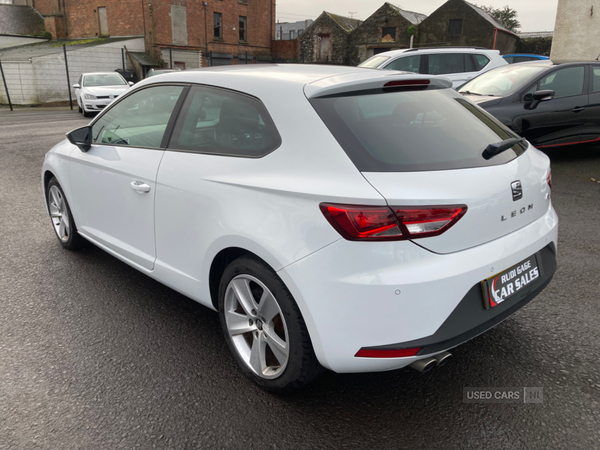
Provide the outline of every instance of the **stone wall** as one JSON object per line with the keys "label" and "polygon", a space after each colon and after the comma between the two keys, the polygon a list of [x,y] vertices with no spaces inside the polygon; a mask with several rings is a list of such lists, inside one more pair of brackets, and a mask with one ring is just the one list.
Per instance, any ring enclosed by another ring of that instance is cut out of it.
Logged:
{"label": "stone wall", "polygon": [[[308,63],[349,64],[349,33],[340,27],[327,13],[322,13],[298,39],[299,43],[299,60]],[[329,44],[328,49],[325,49],[322,43],[322,39],[329,39]]]}

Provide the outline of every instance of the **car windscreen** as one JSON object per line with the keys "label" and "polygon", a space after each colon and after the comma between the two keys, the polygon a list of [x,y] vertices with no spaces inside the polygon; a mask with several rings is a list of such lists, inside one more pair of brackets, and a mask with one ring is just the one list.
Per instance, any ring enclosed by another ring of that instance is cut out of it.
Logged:
{"label": "car windscreen", "polygon": [[545,64],[537,65],[516,65],[510,64],[489,71],[475,78],[462,86],[459,90],[459,92],[467,94],[504,97],[511,95],[519,89],[530,83],[537,75],[548,69],[549,66]]}
{"label": "car windscreen", "polygon": [[92,75],[84,75],[83,85],[87,87],[109,86],[122,85],[126,85],[127,83],[120,75],[116,74],[96,74]]}
{"label": "car windscreen", "polygon": [[360,64],[358,67],[371,68],[376,68],[389,59],[390,59],[390,57],[384,56],[374,56]]}
{"label": "car windscreen", "polygon": [[378,90],[310,99],[310,102],[338,142],[359,170],[365,172],[402,172],[456,169],[487,166],[505,163],[525,152],[526,144],[518,144],[490,159],[485,159],[482,154],[488,145],[518,136],[503,125],[495,118],[450,89],[427,89],[423,90],[391,91]]}

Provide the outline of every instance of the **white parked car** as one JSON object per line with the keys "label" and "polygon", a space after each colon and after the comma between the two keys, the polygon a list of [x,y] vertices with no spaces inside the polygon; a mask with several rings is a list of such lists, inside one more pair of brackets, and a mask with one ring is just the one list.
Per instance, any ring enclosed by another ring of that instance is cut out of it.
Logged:
{"label": "white parked car", "polygon": [[86,73],[81,75],[77,83],[73,85],[77,101],[79,112],[88,117],[92,113],[101,111],[123,93],[131,87],[134,83],[128,82],[119,73],[113,72],[99,72],[95,73]]}
{"label": "white parked car", "polygon": [[454,88],[458,88],[471,79],[491,69],[508,64],[506,60],[500,56],[499,51],[475,47],[445,47],[441,48],[418,48],[388,51],[377,54],[360,64],[359,67],[376,69],[395,70],[434,75],[441,75],[451,80]]}
{"label": "white parked car", "polygon": [[448,350],[489,329],[529,302],[549,283],[555,271],[558,219],[551,204],[550,159],[451,88],[444,78],[336,66],[270,65],[214,68],[165,74],[157,81],[147,78],[96,117],[90,125],[73,131],[45,155],[42,177],[47,209],[61,245],[74,250],[89,241],[147,275],[219,312],[225,339],[242,370],[263,388],[283,392],[306,384],[325,368],[338,372],[384,371],[409,366],[423,371],[447,361]]}

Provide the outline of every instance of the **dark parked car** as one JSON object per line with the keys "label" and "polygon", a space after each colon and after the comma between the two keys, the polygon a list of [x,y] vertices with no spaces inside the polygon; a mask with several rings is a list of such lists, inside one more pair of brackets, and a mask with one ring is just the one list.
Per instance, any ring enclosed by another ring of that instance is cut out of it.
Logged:
{"label": "dark parked car", "polygon": [[510,128],[524,137],[538,148],[550,147],[595,141],[600,141],[600,62],[577,62],[562,64],[553,63],[549,61],[543,61],[514,64],[494,69],[468,82],[459,89],[460,93],[493,115]]}

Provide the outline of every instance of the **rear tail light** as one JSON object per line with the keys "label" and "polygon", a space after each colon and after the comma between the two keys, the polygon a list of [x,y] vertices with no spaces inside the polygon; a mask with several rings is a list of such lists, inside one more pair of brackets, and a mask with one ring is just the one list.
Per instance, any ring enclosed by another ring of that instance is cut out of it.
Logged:
{"label": "rear tail light", "polygon": [[323,203],[320,207],[325,217],[336,230],[347,240],[380,241],[402,240],[436,236],[442,234],[455,224],[467,211],[467,205],[432,206],[428,207],[394,207],[329,204]]}
{"label": "rear tail light", "polygon": [[552,190],[552,182],[551,169],[549,169],[548,174],[546,180],[548,185]]}

